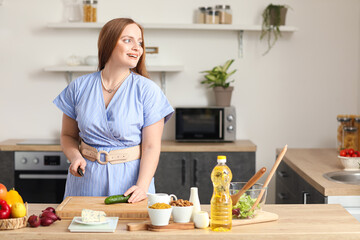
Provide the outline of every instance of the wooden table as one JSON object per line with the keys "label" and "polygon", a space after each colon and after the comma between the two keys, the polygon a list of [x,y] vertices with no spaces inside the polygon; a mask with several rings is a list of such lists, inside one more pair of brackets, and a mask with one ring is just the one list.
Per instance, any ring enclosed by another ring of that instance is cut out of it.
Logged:
{"label": "wooden table", "polygon": [[[360,223],[352,216],[340,205],[265,205],[263,210],[275,213],[279,215],[279,220],[272,222],[233,227],[232,231],[223,233],[213,232],[208,229],[183,230],[167,232],[162,232],[140,231],[130,232],[126,231],[126,224],[129,222],[120,219],[115,233],[70,233],[67,229],[70,223],[70,220],[59,221],[47,227],[32,228],[28,227],[16,230],[12,230],[0,231],[0,240],[27,239],[50,239],[54,240],[61,239],[77,239],[81,240],[88,239],[112,240],[117,239],[138,239],[165,240],[184,239],[188,240],[197,239],[205,240],[210,239],[218,239],[255,240],[259,239],[263,240],[270,239],[274,240],[287,239],[297,240],[322,239],[344,239],[348,240],[355,239],[360,239]],[[29,214],[39,214],[41,210],[49,206],[57,207],[56,205],[46,204],[29,204]],[[209,205],[203,205],[202,210],[209,210]]]}

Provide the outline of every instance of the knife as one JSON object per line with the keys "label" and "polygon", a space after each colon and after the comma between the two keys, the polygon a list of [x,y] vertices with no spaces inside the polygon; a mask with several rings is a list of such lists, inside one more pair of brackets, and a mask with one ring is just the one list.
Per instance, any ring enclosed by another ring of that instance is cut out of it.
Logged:
{"label": "knife", "polygon": [[85,175],[84,174],[81,168],[80,169],[80,165],[77,170],[78,173],[81,177]]}

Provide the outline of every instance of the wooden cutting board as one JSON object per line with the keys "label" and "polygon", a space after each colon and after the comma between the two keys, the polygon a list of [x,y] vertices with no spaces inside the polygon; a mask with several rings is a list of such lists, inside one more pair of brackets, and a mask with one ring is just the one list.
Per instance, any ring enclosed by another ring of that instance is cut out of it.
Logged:
{"label": "wooden cutting board", "polygon": [[239,226],[243,225],[260,223],[274,221],[278,220],[278,215],[274,213],[264,211],[260,211],[254,218],[248,219],[233,219],[232,224],[232,226]]}
{"label": "wooden cutting board", "polygon": [[104,201],[106,197],[73,197],[68,197],[56,208],[56,212],[59,217],[66,219],[71,219],[76,216],[81,216],[82,209],[89,209],[99,211],[104,211],[108,217],[119,217],[119,219],[149,219],[147,208],[147,199],[140,202],[134,203],[121,203],[105,205]]}
{"label": "wooden cutting board", "polygon": [[183,223],[175,223],[171,221],[170,221],[168,225],[164,226],[155,226],[150,223],[150,221],[144,221],[146,222],[132,223],[127,224],[127,229],[128,231],[132,231],[145,230],[162,232],[166,231],[183,230],[193,229],[196,227],[195,226],[193,222]]}
{"label": "wooden cutting board", "polygon": [[[148,230],[155,231],[170,231],[177,230],[194,229],[194,224],[193,222],[187,223],[176,223],[170,222],[169,225],[165,226],[155,226],[151,225],[150,221],[147,221],[143,222],[131,223],[127,224],[127,230],[130,231]],[[232,222],[232,227],[239,226],[250,224],[262,223],[266,222],[275,221],[279,219],[278,215],[270,212],[262,211],[261,210],[254,218],[250,219],[233,219]]]}

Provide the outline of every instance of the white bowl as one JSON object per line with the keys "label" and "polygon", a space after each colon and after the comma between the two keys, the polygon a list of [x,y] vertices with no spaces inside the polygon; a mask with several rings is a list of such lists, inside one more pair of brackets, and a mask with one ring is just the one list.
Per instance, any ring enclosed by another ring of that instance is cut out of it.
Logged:
{"label": "white bowl", "polygon": [[360,157],[346,157],[338,156],[339,159],[345,171],[348,171],[359,170],[360,166]]}
{"label": "white bowl", "polygon": [[96,56],[87,56],[85,59],[85,63],[90,66],[97,66],[98,64],[98,57]]}
{"label": "white bowl", "polygon": [[172,208],[164,209],[156,209],[148,208],[148,212],[150,217],[151,224],[155,226],[165,226],[169,224],[170,216],[171,218]]}
{"label": "white bowl", "polygon": [[173,221],[176,223],[186,223],[190,222],[191,216],[192,216],[193,206],[179,207],[181,206],[173,206],[173,210],[172,213],[173,217]]}

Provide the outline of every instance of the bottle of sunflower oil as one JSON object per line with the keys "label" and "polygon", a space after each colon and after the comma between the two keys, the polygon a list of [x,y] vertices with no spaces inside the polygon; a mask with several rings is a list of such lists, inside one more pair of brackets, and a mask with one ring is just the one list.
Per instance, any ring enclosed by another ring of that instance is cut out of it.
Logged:
{"label": "bottle of sunflower oil", "polygon": [[211,179],[213,183],[214,189],[213,194],[211,200],[211,220],[210,227],[211,225],[211,230],[219,232],[227,231],[231,230],[232,226],[232,202],[229,191],[230,183],[232,178],[232,174],[230,168],[226,164],[226,156],[217,156],[217,164],[213,170],[211,174]]}

